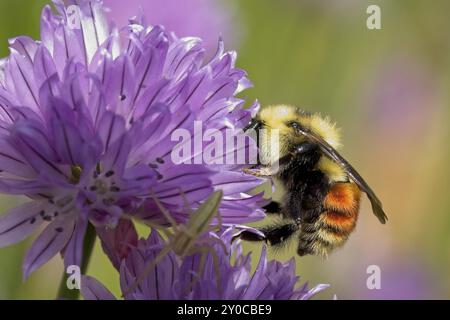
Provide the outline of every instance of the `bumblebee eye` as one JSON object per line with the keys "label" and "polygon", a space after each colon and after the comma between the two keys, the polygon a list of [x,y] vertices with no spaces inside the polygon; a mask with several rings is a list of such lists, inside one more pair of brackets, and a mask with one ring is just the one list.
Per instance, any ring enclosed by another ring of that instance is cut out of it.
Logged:
{"label": "bumblebee eye", "polygon": [[301,128],[301,126],[299,122],[295,121],[289,121],[288,123],[287,121],[287,126],[293,128],[295,130],[297,130]]}

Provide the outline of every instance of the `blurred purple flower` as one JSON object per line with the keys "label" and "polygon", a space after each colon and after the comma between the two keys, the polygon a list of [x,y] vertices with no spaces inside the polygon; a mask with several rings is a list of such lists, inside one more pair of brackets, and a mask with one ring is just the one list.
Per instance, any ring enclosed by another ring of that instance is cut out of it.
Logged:
{"label": "blurred purple flower", "polygon": [[[219,235],[212,233],[208,236],[220,238],[226,246],[226,252],[220,244],[213,247],[218,259],[218,270],[214,268],[213,253],[208,253],[205,262],[205,268],[202,274],[199,274],[200,264],[202,254],[198,253],[187,257],[180,261],[173,253],[169,253],[152,271],[139,286],[137,289],[125,296],[125,299],[134,300],[177,300],[182,299],[205,300],[252,300],[291,299],[302,300],[311,298],[312,296],[328,287],[328,285],[319,285],[311,289],[305,284],[297,288],[295,286],[299,279],[295,274],[295,263],[294,259],[284,264],[277,261],[267,261],[265,248],[264,247],[255,271],[251,274],[251,261],[250,254],[244,256],[240,242],[230,243],[236,232],[233,228],[229,228]],[[157,232],[153,232],[147,240],[140,240],[138,244],[122,262],[120,270],[120,280],[122,291],[126,290],[140,274],[147,263],[155,258],[161,250],[163,243]],[[81,293],[85,299],[93,300],[116,299],[102,284],[92,277],[84,276],[81,283]],[[235,262],[231,263],[232,256]]]}
{"label": "blurred purple flower", "polygon": [[[10,40],[11,54],[0,66],[0,192],[26,196],[31,200],[0,217],[0,247],[22,241],[41,225],[46,226],[26,255],[23,267],[24,278],[59,252],[63,253],[65,265],[81,265],[83,241],[88,223],[94,224],[106,247],[117,249],[123,237],[133,237],[134,226],[121,217],[128,215],[154,223],[167,223],[153,201],[156,196],[178,221],[185,221],[189,215],[188,207],[195,209],[215,189],[222,189],[225,195],[219,211],[225,223],[242,223],[257,220],[264,216],[259,204],[262,195],[251,196],[245,193],[263,181],[241,172],[242,165],[174,165],[170,155],[175,142],[171,141],[171,133],[179,127],[192,131],[194,120],[201,120],[205,130],[209,128],[241,130],[257,109],[257,103],[247,110],[243,108],[244,101],[234,96],[250,86],[245,72],[234,67],[235,52],[224,52],[222,41],[215,56],[208,62],[203,61],[204,51],[200,38],[178,38],[158,26],[150,27],[136,20],[119,32],[105,17],[101,0],[80,0],[77,6],[66,7],[62,0],[55,0],[56,14],[47,5],[43,10],[41,20],[41,42],[23,36]],[[232,147],[226,152],[235,153],[238,147]],[[254,148],[254,144],[246,143],[245,149]],[[79,11],[79,20],[73,15]]]}
{"label": "blurred purple flower", "polygon": [[[361,275],[359,281],[354,281],[361,284],[352,288],[352,295],[360,299],[382,299],[403,300],[434,299],[443,295],[443,289],[441,281],[436,275],[437,273],[427,262],[416,257],[397,255],[396,258],[383,261],[378,261],[381,273],[380,289],[368,289],[366,285],[366,279],[368,275]],[[374,260],[372,258],[366,262],[367,266]]]}
{"label": "blurred purple flower", "polygon": [[380,68],[379,67],[374,82],[369,85],[364,101],[368,104],[371,110],[370,114],[371,124],[384,126],[382,129],[377,128],[376,131],[384,133],[391,138],[393,130],[395,133],[394,138],[408,136],[409,140],[413,136],[418,137],[423,135],[422,130],[425,122],[429,121],[433,113],[432,107],[437,104],[433,102],[435,95],[435,85],[433,80],[425,66],[418,60],[411,57],[404,57],[400,55],[392,58]]}
{"label": "blurred purple flower", "polygon": [[242,32],[235,15],[233,4],[228,1],[212,0],[131,0],[127,1],[119,0],[104,0],[105,6],[111,9],[109,15],[112,19],[121,25],[126,25],[128,17],[138,16],[143,13],[148,21],[154,25],[163,25],[169,30],[173,31],[179,36],[192,36],[199,37],[204,41],[204,45],[209,51],[213,52],[216,46],[217,41],[220,35],[226,40],[228,45],[236,45]]}

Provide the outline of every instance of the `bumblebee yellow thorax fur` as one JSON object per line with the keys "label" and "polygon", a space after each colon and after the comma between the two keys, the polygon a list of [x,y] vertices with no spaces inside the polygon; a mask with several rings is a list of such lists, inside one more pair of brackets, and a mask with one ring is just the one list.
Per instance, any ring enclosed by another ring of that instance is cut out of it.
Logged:
{"label": "bumblebee yellow thorax fur", "polygon": [[[280,158],[290,152],[292,146],[304,140],[303,136],[296,134],[288,124],[291,121],[296,121],[306,128],[319,135],[330,144],[333,148],[338,149],[340,146],[340,136],[339,131],[333,122],[317,113],[313,114],[291,105],[274,105],[262,109],[259,114],[258,118],[264,124],[260,133],[260,156],[263,161],[272,164]],[[338,164],[322,155],[317,164],[317,169],[325,173],[331,181],[345,181],[347,177],[344,170]],[[276,140],[278,140],[278,149],[276,146]]]}

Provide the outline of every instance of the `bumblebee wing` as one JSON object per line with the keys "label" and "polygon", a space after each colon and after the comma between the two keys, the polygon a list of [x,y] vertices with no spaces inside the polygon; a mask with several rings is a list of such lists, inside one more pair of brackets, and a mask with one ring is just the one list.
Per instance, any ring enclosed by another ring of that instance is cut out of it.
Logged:
{"label": "bumblebee wing", "polygon": [[387,216],[383,210],[381,202],[374,192],[365,181],[352,165],[344,158],[329,144],[325,140],[319,136],[310,131],[303,129],[299,129],[299,132],[305,136],[309,140],[318,144],[322,152],[328,157],[343,167],[350,178],[360,189],[362,191],[366,193],[371,203],[372,209],[374,214],[379,220],[383,224],[385,224],[387,220]]}

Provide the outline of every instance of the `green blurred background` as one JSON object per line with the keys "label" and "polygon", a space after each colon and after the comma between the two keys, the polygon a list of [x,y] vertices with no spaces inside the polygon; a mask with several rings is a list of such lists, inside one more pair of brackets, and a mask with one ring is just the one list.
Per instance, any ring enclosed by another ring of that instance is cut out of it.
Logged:
{"label": "green blurred background", "polygon": [[[319,298],[360,299],[394,298],[415,299],[450,299],[450,169],[448,162],[450,87],[450,2],[446,0],[400,0],[394,1],[326,0],[234,0],[225,2],[222,10],[230,10],[229,30],[224,35],[225,41],[234,44],[228,48],[238,50],[238,65],[248,71],[255,87],[245,93],[249,100],[257,99],[264,105],[284,103],[302,106],[311,111],[319,111],[335,120],[343,130],[344,154],[370,183],[383,201],[390,220],[387,225],[381,225],[371,213],[370,206],[364,199],[358,226],[346,245],[325,259],[317,257],[297,258],[297,270],[303,281],[308,280],[310,284],[329,283],[331,288],[320,294]],[[38,271],[24,284],[21,280],[21,262],[24,250],[30,243],[26,242],[0,250],[0,299],[54,299],[62,269],[61,260],[54,259]],[[0,56],[7,56],[7,39],[22,34],[38,39],[40,10],[47,0],[0,0]],[[113,292],[118,293],[118,276],[105,258],[98,245],[88,273],[105,282]],[[381,6],[382,30],[368,30],[366,26],[366,9],[370,3]],[[369,290],[366,285],[367,269],[372,264],[381,268],[381,290]],[[1,213],[21,200],[2,197],[0,201]],[[289,259],[295,251],[271,252],[270,256],[282,260]],[[260,246],[247,247],[257,254]]]}

